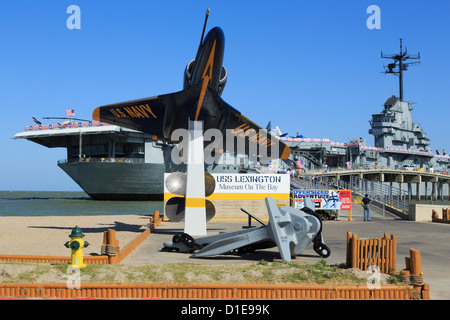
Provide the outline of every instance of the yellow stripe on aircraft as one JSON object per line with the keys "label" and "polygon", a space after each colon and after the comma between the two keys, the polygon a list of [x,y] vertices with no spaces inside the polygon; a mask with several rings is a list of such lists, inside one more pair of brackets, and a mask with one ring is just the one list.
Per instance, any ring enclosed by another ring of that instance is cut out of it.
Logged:
{"label": "yellow stripe on aircraft", "polygon": [[[212,49],[205,68],[204,72],[202,76],[203,81],[200,95],[196,112],[195,119],[196,121],[198,118],[199,114],[203,101],[206,90],[208,85],[211,80],[213,69],[214,57],[216,41],[214,41]],[[208,69],[209,73],[207,74]]]}

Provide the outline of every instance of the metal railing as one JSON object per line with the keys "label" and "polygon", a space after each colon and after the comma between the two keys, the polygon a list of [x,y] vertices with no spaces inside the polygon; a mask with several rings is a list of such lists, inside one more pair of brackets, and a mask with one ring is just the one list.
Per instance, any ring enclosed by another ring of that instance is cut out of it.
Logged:
{"label": "metal railing", "polygon": [[321,178],[317,176],[306,174],[301,174],[298,179],[295,178],[290,180],[299,180],[296,182],[290,184],[303,189],[340,189],[351,190],[352,194],[361,196],[361,197],[367,194],[371,200],[377,202],[382,205],[384,213],[384,206],[391,207],[404,213],[408,213],[409,201],[408,192],[390,185],[390,184],[377,181],[373,181],[361,178],[357,176],[351,176],[349,182],[337,179],[336,177],[331,177]]}
{"label": "metal railing", "polygon": [[408,192],[399,188],[392,186],[388,183],[363,179],[356,176],[351,176],[349,184],[352,191],[363,195],[367,194],[372,201],[376,201],[384,205],[386,205],[403,212],[406,213],[408,212],[409,201]]}
{"label": "metal railing", "polygon": [[87,162],[95,162],[124,163],[144,163],[146,159],[142,158],[101,158],[93,157],[89,158],[87,157],[85,158],[81,158],[81,162],[79,158],[69,160],[69,161],[66,159],[62,159],[57,161],[58,164],[70,163]]}
{"label": "metal railing", "polygon": [[105,126],[109,126],[110,124],[103,122],[96,121],[78,122],[73,121],[71,122],[65,123],[61,123],[49,125],[45,125],[25,126],[24,129],[26,131],[49,130],[54,130],[71,128],[92,127]]}

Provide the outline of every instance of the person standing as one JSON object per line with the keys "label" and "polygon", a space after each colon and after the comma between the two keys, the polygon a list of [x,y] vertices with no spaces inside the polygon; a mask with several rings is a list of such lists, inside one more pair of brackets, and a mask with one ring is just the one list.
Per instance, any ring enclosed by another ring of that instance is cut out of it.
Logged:
{"label": "person standing", "polygon": [[364,210],[364,221],[371,221],[370,210],[369,204],[370,202],[370,198],[369,200],[367,193],[363,199],[362,198],[362,203]]}

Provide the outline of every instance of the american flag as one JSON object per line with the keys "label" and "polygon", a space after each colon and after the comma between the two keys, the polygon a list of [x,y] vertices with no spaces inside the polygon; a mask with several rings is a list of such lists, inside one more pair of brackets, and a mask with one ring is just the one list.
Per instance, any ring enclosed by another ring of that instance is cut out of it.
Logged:
{"label": "american flag", "polygon": [[66,111],[67,112],[67,116],[71,116],[75,117],[75,110],[74,109],[71,109]]}

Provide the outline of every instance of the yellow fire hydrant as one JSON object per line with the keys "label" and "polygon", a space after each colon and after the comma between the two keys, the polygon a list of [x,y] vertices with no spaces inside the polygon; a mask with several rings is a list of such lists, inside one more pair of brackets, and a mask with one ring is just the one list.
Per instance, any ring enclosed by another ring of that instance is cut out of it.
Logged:
{"label": "yellow fire hydrant", "polygon": [[83,263],[83,248],[87,247],[89,244],[88,242],[83,240],[84,235],[81,230],[77,225],[74,229],[73,227],[71,234],[69,236],[71,239],[71,241],[67,241],[65,244],[66,247],[72,249],[71,254],[71,261],[70,266],[76,266],[80,268],[85,268],[86,264]]}

